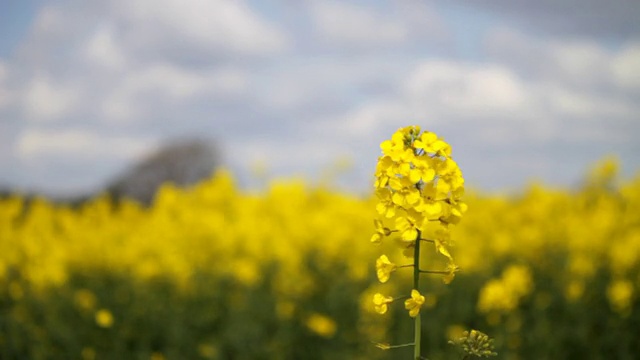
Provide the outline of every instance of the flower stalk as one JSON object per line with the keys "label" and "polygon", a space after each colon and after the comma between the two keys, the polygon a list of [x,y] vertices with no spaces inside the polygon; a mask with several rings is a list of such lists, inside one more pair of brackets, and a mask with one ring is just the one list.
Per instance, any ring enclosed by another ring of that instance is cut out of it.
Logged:
{"label": "flower stalk", "polygon": [[[415,242],[414,257],[414,263],[413,286],[414,289],[420,289],[420,239],[420,231],[419,231]],[[419,313],[418,313],[414,320],[414,359],[419,360],[421,357],[421,317]]]}
{"label": "flower stalk", "polygon": [[[413,359],[422,359],[421,350],[422,327],[420,311],[425,301],[425,296],[420,293],[420,275],[427,274],[442,276],[444,282],[449,284],[458,268],[448,250],[450,242],[450,226],[457,224],[468,206],[460,199],[464,192],[464,180],[456,162],[451,159],[451,147],[435,134],[428,131],[421,131],[418,126],[409,126],[398,130],[390,139],[381,143],[382,156],[378,158],[375,174],[376,195],[379,200],[376,209],[380,217],[374,220],[375,231],[371,238],[372,243],[379,244],[387,237],[397,238],[405,256],[413,260],[411,264],[397,265],[386,255],[381,255],[376,261],[376,272],[379,282],[384,283],[390,280],[392,273],[401,269],[413,267],[413,284],[410,295],[404,302],[405,309],[414,320],[414,351]],[[445,270],[422,270],[420,264],[421,252],[425,246],[434,248],[435,252],[447,258],[448,264]],[[394,298],[377,293],[374,297],[375,311],[384,315]]]}

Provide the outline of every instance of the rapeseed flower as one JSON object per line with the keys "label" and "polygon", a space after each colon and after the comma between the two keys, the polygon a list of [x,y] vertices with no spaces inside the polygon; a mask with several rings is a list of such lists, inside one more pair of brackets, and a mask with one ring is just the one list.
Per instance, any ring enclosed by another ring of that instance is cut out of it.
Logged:
{"label": "rapeseed flower", "polygon": [[[445,283],[450,283],[458,269],[447,247],[450,239],[449,226],[458,223],[467,206],[459,199],[464,191],[464,180],[456,162],[451,159],[451,150],[449,145],[432,132],[422,132],[418,126],[408,126],[397,130],[389,140],[383,141],[380,146],[382,153],[375,168],[375,193],[378,199],[376,209],[379,215],[388,219],[394,219],[395,229],[387,231],[382,225],[381,220],[375,220],[376,230],[371,239],[372,243],[379,243],[383,237],[394,231],[399,233],[399,242],[405,256],[413,258],[413,264],[399,266],[413,268],[413,288],[410,298],[405,301],[405,307],[415,322],[414,343],[404,345],[414,346],[414,358],[420,358],[421,326],[419,312],[426,299],[419,291],[420,274],[424,273],[441,274]],[[422,270],[420,266],[420,247],[422,241],[432,244],[437,252],[449,259],[446,271]],[[391,273],[399,268],[396,264],[390,262],[386,255],[381,255],[376,262],[376,273],[380,282],[384,283],[388,281]],[[382,314],[386,312],[388,305],[394,299],[375,294],[374,299],[376,311]],[[391,347],[380,347],[386,349]]]}
{"label": "rapeseed flower", "polygon": [[374,220],[375,232],[371,238],[371,242],[374,243],[380,243],[383,238],[390,235],[393,232],[388,228],[383,226],[382,221],[381,221],[377,219]]}
{"label": "rapeseed flower", "polygon": [[311,331],[320,336],[327,338],[333,337],[337,329],[337,325],[335,321],[331,318],[323,314],[313,313],[308,317],[306,321],[306,325]]}
{"label": "rapeseed flower", "polygon": [[494,350],[493,340],[487,335],[477,330],[473,330],[469,331],[465,331],[460,338],[451,341],[448,343],[460,346],[461,348],[466,354],[477,357],[485,357],[496,356],[497,354]]}
{"label": "rapeseed flower", "polygon": [[114,318],[112,314],[109,310],[105,309],[101,309],[96,312],[95,316],[95,320],[97,325],[103,328],[109,328],[113,325],[114,321]]}
{"label": "rapeseed flower", "polygon": [[419,291],[414,288],[411,292],[411,297],[405,301],[405,309],[409,311],[409,315],[414,318],[419,314],[421,308],[425,301],[425,296],[421,295]]}
{"label": "rapeseed flower", "polygon": [[632,303],[634,289],[633,282],[626,280],[615,280],[608,286],[607,291],[607,297],[611,306],[613,310],[620,314],[625,315],[630,311]]}
{"label": "rapeseed flower", "polygon": [[453,280],[455,276],[455,273],[459,271],[459,267],[454,263],[450,261],[447,265],[445,271],[447,272],[444,276],[442,281],[446,284],[450,284]]}
{"label": "rapeseed flower", "polygon": [[380,314],[384,314],[387,312],[388,308],[388,304],[392,303],[394,301],[393,297],[389,296],[385,296],[380,293],[376,293],[373,298],[374,308],[376,312]]}
{"label": "rapeseed flower", "polygon": [[418,235],[418,230],[415,223],[411,221],[408,217],[397,217],[396,220],[396,229],[400,232],[402,240],[407,241],[415,241]]}
{"label": "rapeseed flower", "polygon": [[[418,126],[408,126],[397,130],[389,140],[383,141],[380,146],[382,154],[378,159],[375,172],[375,192],[379,201],[376,207],[378,214],[386,218],[395,218],[395,229],[403,241],[410,242],[416,241],[419,233],[432,231],[434,227],[447,234],[440,237],[446,237],[450,231],[449,226],[458,223],[467,207],[460,198],[464,191],[464,180],[456,162],[451,157],[451,147],[435,134],[427,131],[422,132]],[[449,259],[453,259],[446,248],[447,241],[436,242],[437,251]],[[370,240],[375,243],[379,242],[383,236],[383,230],[378,228]]]}
{"label": "rapeseed flower", "polygon": [[519,304],[522,298],[530,294],[533,288],[533,281],[531,272],[528,267],[521,265],[509,265],[503,272],[500,278],[492,279],[485,284],[480,292],[477,306],[480,311],[484,313],[488,313],[493,311],[508,312],[516,308]]}
{"label": "rapeseed flower", "polygon": [[397,265],[391,262],[386,255],[381,255],[376,261],[376,273],[378,278],[381,283],[384,283],[388,281],[391,273],[397,269]]}

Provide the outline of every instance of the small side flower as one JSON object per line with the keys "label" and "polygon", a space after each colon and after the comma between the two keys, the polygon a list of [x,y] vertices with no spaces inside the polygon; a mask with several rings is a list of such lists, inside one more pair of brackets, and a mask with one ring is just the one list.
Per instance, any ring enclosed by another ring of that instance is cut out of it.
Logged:
{"label": "small side flower", "polygon": [[391,262],[386,255],[381,255],[376,261],[376,273],[378,278],[381,283],[384,283],[388,281],[391,273],[397,269],[397,265]]}
{"label": "small side flower", "polygon": [[409,315],[414,318],[419,314],[421,308],[425,301],[425,297],[421,295],[419,291],[414,288],[411,293],[411,298],[405,300],[405,309],[409,311]]}
{"label": "small side flower", "polygon": [[374,222],[375,229],[375,233],[372,236],[370,241],[373,243],[380,243],[384,237],[388,236],[393,232],[388,228],[383,226],[382,221],[375,219]]}
{"label": "small side flower", "polygon": [[384,314],[387,312],[388,308],[388,304],[392,303],[394,301],[393,297],[387,296],[385,296],[380,293],[376,293],[373,298],[374,307],[376,312],[380,314]]}
{"label": "small side flower", "polygon": [[448,342],[461,348],[463,352],[467,355],[479,357],[484,357],[497,356],[497,354],[494,350],[493,340],[487,335],[477,330],[473,330],[469,331],[465,331],[462,337]]}

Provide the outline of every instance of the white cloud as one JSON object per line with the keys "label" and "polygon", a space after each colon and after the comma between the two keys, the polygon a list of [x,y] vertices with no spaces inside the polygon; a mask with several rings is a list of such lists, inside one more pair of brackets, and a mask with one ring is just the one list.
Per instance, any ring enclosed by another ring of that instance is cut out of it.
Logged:
{"label": "white cloud", "polygon": [[139,156],[153,145],[153,141],[148,139],[132,137],[107,137],[91,131],[78,129],[48,130],[34,129],[27,129],[20,136],[16,144],[16,153],[24,160],[32,160],[42,158],[94,159],[109,158],[131,159]]}
{"label": "white cloud", "polygon": [[612,70],[614,77],[617,83],[626,88],[630,88],[640,90],[640,42],[635,42],[630,44],[624,49],[613,59]]}
{"label": "white cloud", "polygon": [[8,74],[7,65],[0,59],[0,110],[7,106],[11,100],[12,97],[10,93],[5,84]]}
{"label": "white cloud", "polygon": [[71,113],[77,103],[79,92],[73,85],[60,83],[55,81],[50,77],[46,75],[37,74],[32,78],[24,91],[23,103],[25,115],[32,120],[45,122],[57,120]]}
{"label": "white cloud", "polygon": [[352,131],[357,132],[379,128],[383,124],[395,123],[402,119],[427,119],[431,124],[454,121],[462,123],[488,120],[513,122],[523,121],[514,115],[530,110],[532,105],[527,86],[513,73],[506,68],[493,65],[486,65],[440,60],[425,60],[417,65],[403,80],[399,92],[393,97],[380,101],[368,102],[358,107],[342,117],[340,121],[346,122]]}
{"label": "white cloud", "polygon": [[166,63],[160,63],[137,70],[133,70],[124,74],[114,86],[102,104],[102,109],[109,120],[128,122],[140,117],[144,117],[157,106],[179,105],[190,99],[198,96],[217,97],[237,96],[247,90],[249,80],[245,72],[238,68],[228,67],[221,67],[209,69],[187,69]]}
{"label": "white cloud", "polygon": [[[385,125],[403,123],[398,119],[424,119],[433,125],[457,124],[462,129],[466,127],[476,129],[482,124],[480,135],[486,143],[501,144],[512,144],[516,142],[542,142],[560,139],[575,141],[593,141],[594,131],[584,131],[583,127],[603,129],[608,134],[601,134],[602,140],[629,142],[631,128],[625,128],[626,124],[632,124],[640,113],[640,106],[630,98],[620,97],[617,93],[605,94],[598,92],[597,88],[577,87],[567,78],[552,79],[545,77],[540,80],[522,77],[512,68],[505,65],[462,62],[451,60],[425,60],[414,68],[404,80],[401,90],[394,96],[361,104],[340,117],[336,122],[345,125],[354,134],[364,131],[373,131]],[[609,55],[603,62],[610,63],[618,55]],[[578,47],[578,54],[583,53],[584,48]],[[549,71],[558,71],[554,67]]]}
{"label": "white cloud", "polygon": [[547,50],[550,54],[552,58],[552,65],[555,69],[554,73],[561,76],[565,77],[570,81],[581,86],[588,86],[603,78],[609,76],[607,69],[607,64],[610,59],[609,53],[595,42],[583,41],[577,41],[573,42],[565,41],[563,42],[556,42],[549,44]]}
{"label": "white cloud", "polygon": [[491,58],[496,64],[508,68],[522,78],[526,86],[528,99],[532,99],[535,105],[536,116],[530,117],[530,123],[541,117],[548,123],[547,139],[553,138],[580,143],[599,141],[603,143],[614,144],[618,147],[632,146],[633,140],[631,134],[638,134],[640,130],[637,119],[640,109],[638,98],[640,87],[640,46],[637,40],[628,42],[618,49],[607,48],[604,44],[582,39],[557,39],[549,41],[525,35],[508,28],[502,28],[491,32],[487,38],[486,45]]}
{"label": "white cloud", "polygon": [[518,77],[508,69],[499,66],[458,63],[450,61],[426,61],[415,69],[405,83],[405,97],[416,106],[420,104],[436,104],[440,107],[449,108],[451,112],[472,113],[485,113],[490,114],[500,112],[506,113],[521,109],[526,106],[527,98],[526,90]]}
{"label": "white cloud", "polygon": [[332,0],[328,1],[314,1],[311,10],[311,14],[316,30],[322,39],[330,43],[359,47],[377,45],[400,44],[408,38],[408,30],[405,24],[397,19],[390,18],[387,14],[378,13],[371,7],[367,7],[350,4],[340,1]]}
{"label": "white cloud", "polygon": [[128,21],[128,28],[131,32],[129,38],[134,41],[130,46],[154,47],[168,50],[172,47],[185,48],[193,50],[227,52],[244,55],[252,55],[271,54],[282,50],[287,46],[288,40],[282,31],[275,25],[263,19],[242,1],[230,0],[194,0],[190,1],[170,0],[145,0],[131,1],[123,0],[118,2],[118,9],[120,16]]}
{"label": "white cloud", "polygon": [[37,35],[45,36],[49,34],[53,36],[60,33],[69,23],[65,18],[63,11],[61,9],[54,6],[43,6],[38,13],[32,28],[32,32]]}
{"label": "white cloud", "polygon": [[547,40],[525,35],[510,28],[496,28],[489,33],[485,40],[485,49],[488,53],[492,61],[509,67],[514,71],[535,80],[542,80],[558,83],[563,83],[567,86],[589,91],[600,88],[609,87],[623,91],[640,87],[640,42],[636,40],[627,42],[618,50],[608,49],[601,43],[591,40]]}
{"label": "white cloud", "polygon": [[370,136],[385,124],[392,123],[406,119],[411,119],[414,114],[408,106],[404,106],[400,101],[389,100],[383,101],[368,102],[351,110],[337,119],[336,124],[343,124],[344,128],[349,131],[349,135],[354,136],[358,134],[366,134]]}
{"label": "white cloud", "polygon": [[326,57],[310,59],[287,59],[275,67],[271,68],[268,74],[268,79],[277,79],[275,84],[258,90],[257,100],[259,104],[273,111],[291,116],[301,115],[311,118],[333,114],[340,113],[357,102],[358,98],[371,100],[376,99],[384,99],[395,91],[401,81],[415,64],[415,60],[410,58],[386,57],[371,56],[366,54],[344,58]]}
{"label": "white cloud", "polygon": [[366,102],[339,117],[336,122],[348,130],[350,136],[363,136],[372,137],[379,136],[381,128],[391,131],[414,122],[439,133],[444,129],[449,129],[463,143],[472,143],[479,146],[500,147],[509,146],[524,140],[544,140],[553,135],[554,125],[534,107],[535,99],[528,99],[531,90],[524,82],[506,69],[501,69],[491,65],[482,65],[439,60],[435,61],[427,60],[415,67],[403,80],[403,87],[394,97],[379,101]]}
{"label": "white cloud", "polygon": [[87,42],[85,50],[85,55],[89,61],[104,67],[115,70],[122,69],[126,64],[126,57],[115,38],[113,26],[107,26],[105,25],[98,28]]}
{"label": "white cloud", "polygon": [[540,89],[540,93],[536,95],[546,100],[552,111],[560,118],[567,116],[577,117],[586,121],[593,120],[600,122],[628,121],[636,117],[640,112],[640,107],[635,102],[629,101],[615,97],[609,97],[590,93],[586,91],[579,91],[565,87],[560,84],[551,84],[545,86]]}
{"label": "white cloud", "polygon": [[396,3],[400,9],[398,15],[401,18],[398,20],[408,27],[408,37],[418,39],[420,44],[425,45],[424,39],[434,40],[437,42],[449,42],[448,47],[455,40],[452,37],[452,29],[440,12],[438,12],[434,3],[421,1],[401,1]]}

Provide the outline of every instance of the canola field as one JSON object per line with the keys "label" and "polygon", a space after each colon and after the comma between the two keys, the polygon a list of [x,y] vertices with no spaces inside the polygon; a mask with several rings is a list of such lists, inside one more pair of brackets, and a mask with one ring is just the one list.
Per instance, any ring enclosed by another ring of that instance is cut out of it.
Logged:
{"label": "canola field", "polygon": [[[0,359],[410,359],[411,349],[378,350],[372,343],[406,343],[412,339],[413,324],[402,305],[390,304],[387,314],[376,314],[372,300],[374,293],[410,288],[411,271],[393,273],[394,281],[381,285],[376,277],[375,260],[382,254],[394,256],[401,251],[389,243],[373,244],[376,197],[358,196],[295,180],[274,182],[260,192],[241,191],[230,173],[220,170],[209,179],[187,190],[167,184],[161,188],[152,206],[147,208],[130,201],[113,202],[102,196],[76,207],[54,204],[46,200],[11,196],[0,200]],[[469,191],[463,197],[469,208],[451,234],[455,245],[449,249],[461,269],[449,285],[436,276],[425,280],[425,301],[422,311],[423,354],[431,360],[462,358],[447,341],[472,328],[480,329],[495,339],[495,348],[500,359],[638,359],[640,350],[640,178],[620,182],[614,161],[598,165],[577,188],[563,191],[535,184],[514,195],[486,195]],[[424,253],[424,263],[439,267],[442,255]]]}

